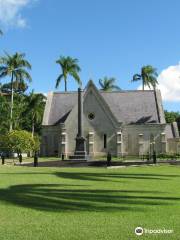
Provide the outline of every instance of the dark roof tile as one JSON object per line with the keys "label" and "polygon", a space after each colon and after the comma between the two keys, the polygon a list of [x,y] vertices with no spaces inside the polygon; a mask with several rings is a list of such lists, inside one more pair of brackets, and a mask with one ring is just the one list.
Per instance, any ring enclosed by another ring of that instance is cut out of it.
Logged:
{"label": "dark roof tile", "polygon": [[[156,106],[154,94],[154,91],[140,91],[125,91],[107,92],[99,91],[101,95],[104,99],[108,105],[115,117],[118,121],[126,124],[141,123],[158,123],[157,109]],[[51,108],[49,109],[45,109],[46,114],[44,114],[43,125],[54,125],[61,122],[65,121],[72,109],[77,103],[77,92],[69,92],[65,93],[59,92],[55,92],[51,94],[51,99],[50,103],[46,104],[46,108]],[[161,122],[165,123],[163,109],[161,109]],[[162,106],[162,103],[158,103],[159,106]],[[160,95],[160,91],[156,93]]]}

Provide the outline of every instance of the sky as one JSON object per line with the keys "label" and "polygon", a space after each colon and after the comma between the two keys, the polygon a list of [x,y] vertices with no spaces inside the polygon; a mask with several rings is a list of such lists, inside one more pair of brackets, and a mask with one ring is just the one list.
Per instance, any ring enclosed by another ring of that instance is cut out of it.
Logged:
{"label": "sky", "polygon": [[[79,60],[79,64],[82,70],[80,76],[83,83],[84,88],[91,78],[99,88],[98,81],[105,76],[116,78],[116,82],[122,89],[127,90],[140,89],[141,82],[132,83],[131,81],[133,74],[139,73],[142,66],[147,65],[151,65],[157,69],[159,85],[158,87],[161,91],[163,100],[164,108],[170,111],[180,111],[180,32],[179,28],[180,18],[180,0],[71,0],[67,1],[63,0],[0,0],[0,28],[5,33],[0,39],[0,54],[3,55],[5,51],[11,54],[18,52],[23,52],[32,65],[32,69],[31,73],[33,81],[29,87],[37,92],[47,93],[55,90],[55,83],[58,76],[61,72],[60,67],[56,64],[56,60],[61,56],[70,56]],[[68,84],[68,90],[77,90],[78,85],[69,77]],[[59,86],[58,91],[64,91],[63,81]],[[6,78],[3,82],[10,81]]]}

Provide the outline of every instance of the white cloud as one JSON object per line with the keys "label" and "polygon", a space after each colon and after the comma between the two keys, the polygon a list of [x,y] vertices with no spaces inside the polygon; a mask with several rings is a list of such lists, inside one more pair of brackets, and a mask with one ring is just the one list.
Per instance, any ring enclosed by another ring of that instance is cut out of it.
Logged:
{"label": "white cloud", "polygon": [[0,0],[0,23],[5,26],[15,26],[20,27],[22,28],[26,26],[26,20],[21,14],[22,9],[28,5],[29,4],[35,1],[36,0]]}
{"label": "white cloud", "polygon": [[180,63],[174,66],[170,66],[161,72],[159,76],[158,75],[159,88],[161,91],[163,100],[166,101],[175,102],[180,101]]}
{"label": "white cloud", "polygon": [[[159,75],[157,81],[158,79],[159,84],[158,87],[161,91],[163,101],[170,102],[180,102],[180,62],[179,64],[172,66],[170,66],[162,71]],[[142,85],[138,87],[138,89],[142,89]],[[145,87],[145,89],[148,89],[148,87]]]}

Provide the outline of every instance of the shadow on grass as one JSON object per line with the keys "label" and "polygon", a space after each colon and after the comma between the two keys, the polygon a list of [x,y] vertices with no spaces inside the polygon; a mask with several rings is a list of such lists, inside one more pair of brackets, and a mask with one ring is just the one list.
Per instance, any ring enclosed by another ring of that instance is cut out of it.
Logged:
{"label": "shadow on grass", "polygon": [[[62,172],[63,171],[55,172],[45,172],[33,171],[31,172],[13,172],[9,173],[9,172],[0,173],[0,175],[48,175],[54,175],[61,178],[74,180],[97,181],[116,181],[124,179],[147,180],[169,180],[175,178],[180,177],[180,175],[160,174],[155,174],[143,173],[145,174],[139,173],[117,173],[103,172],[105,173],[99,172],[100,173],[94,172],[71,172],[73,171],[67,172],[68,171]],[[38,169],[37,167],[36,170]]]}
{"label": "shadow on grass", "polygon": [[87,190],[87,186],[70,185],[58,184],[26,184],[24,185],[15,185],[10,187],[6,189],[0,189],[0,201],[7,203],[12,204],[23,207],[44,211],[58,212],[71,211],[93,211],[97,212],[130,211],[146,211],[151,210],[151,206],[170,205],[174,204],[178,201],[179,203],[180,198],[172,197],[164,197],[162,192],[142,191],[133,191],[129,190],[125,191],[121,190]]}
{"label": "shadow on grass", "polygon": [[152,180],[168,180],[175,177],[180,177],[179,175],[175,175],[155,174],[142,174],[136,173],[138,174],[131,173],[133,174],[121,173],[98,173],[92,172],[94,173],[80,172],[56,172],[55,175],[62,178],[77,180],[97,181],[111,181],[123,179],[127,179]]}

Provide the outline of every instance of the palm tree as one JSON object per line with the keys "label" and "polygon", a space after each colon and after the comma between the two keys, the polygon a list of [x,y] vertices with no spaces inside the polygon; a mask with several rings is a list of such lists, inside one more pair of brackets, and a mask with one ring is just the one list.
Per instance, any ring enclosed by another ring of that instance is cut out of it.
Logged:
{"label": "palm tree", "polygon": [[67,79],[68,75],[72,76],[80,86],[82,84],[80,78],[78,74],[81,70],[78,64],[78,60],[76,59],[74,59],[68,56],[68,57],[61,56],[56,62],[56,63],[60,65],[62,72],[59,76],[56,81],[56,88],[58,87],[62,79],[64,79],[65,87],[65,93],[67,90]]}
{"label": "palm tree", "polygon": [[27,107],[23,114],[25,115],[29,114],[31,121],[32,138],[33,137],[34,137],[35,126],[36,124],[41,122],[42,120],[44,110],[45,102],[46,97],[42,94],[36,94],[32,91],[28,97],[27,97],[26,101],[27,103]]}
{"label": "palm tree", "polygon": [[13,109],[14,91],[14,81],[18,83],[23,82],[26,80],[30,82],[32,81],[31,77],[27,70],[30,70],[31,68],[31,67],[30,63],[26,60],[25,59],[25,54],[17,53],[16,53],[13,55],[12,56],[6,53],[5,52],[5,56],[1,57],[0,60],[0,78],[6,77],[9,76],[11,77],[11,98],[10,117],[10,131],[12,131],[13,126],[12,122],[13,116]]}
{"label": "palm tree", "polygon": [[143,66],[141,69],[141,74],[137,74],[133,75],[133,77],[132,82],[142,80],[142,90],[144,90],[145,86],[148,86],[149,88],[153,87],[153,89],[155,89],[158,83],[157,78],[158,75],[156,69],[151,66],[152,65],[146,65],[148,66]]}
{"label": "palm tree", "polygon": [[103,79],[99,79],[99,83],[101,87],[101,90],[106,91],[121,90],[121,88],[119,86],[115,85],[115,83],[116,79],[112,77],[111,78],[105,77]]}

